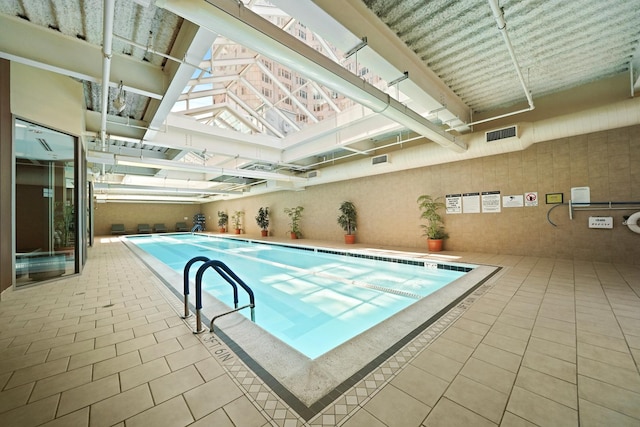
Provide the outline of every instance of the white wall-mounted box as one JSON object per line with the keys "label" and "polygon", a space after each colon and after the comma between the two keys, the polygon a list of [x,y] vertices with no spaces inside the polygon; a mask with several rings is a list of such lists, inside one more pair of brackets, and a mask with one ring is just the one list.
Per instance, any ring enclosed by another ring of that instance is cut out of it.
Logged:
{"label": "white wall-mounted box", "polygon": [[590,200],[590,187],[572,187],[571,190],[571,202],[576,204],[580,204],[580,206],[589,206]]}
{"label": "white wall-mounted box", "polygon": [[611,229],[613,228],[613,217],[595,216],[591,216],[588,223],[590,228]]}

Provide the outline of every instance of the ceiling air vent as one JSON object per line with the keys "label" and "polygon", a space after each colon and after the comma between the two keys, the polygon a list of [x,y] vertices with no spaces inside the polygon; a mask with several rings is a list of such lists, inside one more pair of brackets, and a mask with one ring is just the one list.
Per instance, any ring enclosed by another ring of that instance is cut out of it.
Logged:
{"label": "ceiling air vent", "polygon": [[317,170],[312,170],[307,173],[307,178],[315,178],[319,176],[320,174],[321,173]]}
{"label": "ceiling air vent", "polygon": [[42,148],[46,151],[50,152],[54,151],[52,149],[45,139],[41,138],[37,138],[37,141],[41,144]]}
{"label": "ceiling air vent", "polygon": [[371,161],[372,165],[377,165],[381,164],[390,163],[390,160],[389,155],[385,154],[384,155],[376,156],[371,158]]}
{"label": "ceiling air vent", "polygon": [[517,137],[517,126],[513,126],[509,127],[486,132],[486,142],[490,142],[513,137]]}

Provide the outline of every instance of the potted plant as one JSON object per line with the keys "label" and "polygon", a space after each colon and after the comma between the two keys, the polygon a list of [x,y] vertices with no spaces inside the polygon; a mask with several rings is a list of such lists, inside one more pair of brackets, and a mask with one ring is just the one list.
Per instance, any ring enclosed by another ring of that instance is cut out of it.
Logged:
{"label": "potted plant", "polygon": [[244,211],[240,210],[242,211],[234,211],[234,213],[232,219],[233,225],[235,230],[235,234],[240,234],[241,232],[241,222],[242,218],[244,215]]}
{"label": "potted plant", "polygon": [[305,209],[301,206],[298,206],[294,208],[285,208],[284,213],[288,215],[290,219],[290,224],[289,222],[290,230],[290,235],[291,239],[297,239],[301,237],[301,232],[299,228],[299,222],[301,218],[301,212]]}
{"label": "potted plant", "polygon": [[74,218],[74,209],[73,205],[60,202],[55,202],[55,217],[54,246],[58,252],[65,252],[69,258],[74,252],[74,246],[72,239],[74,236],[73,226]]}
{"label": "potted plant", "polygon": [[255,218],[257,224],[260,228],[262,237],[268,236],[268,229],[270,221],[269,218],[269,207],[260,207],[257,214]]}
{"label": "potted plant", "polygon": [[217,216],[218,214],[218,224],[220,233],[225,233],[226,231],[226,226],[228,222],[228,215],[226,212],[222,211],[218,211]]}
{"label": "potted plant", "polygon": [[422,212],[420,218],[426,220],[427,224],[422,224],[421,226],[425,232],[422,234],[428,238],[428,248],[430,252],[437,252],[442,250],[443,240],[448,237],[448,236],[444,229],[442,217],[439,212],[439,211],[445,207],[441,197],[435,197],[428,195],[422,195],[416,200]]}
{"label": "potted plant", "polygon": [[351,244],[355,243],[355,237],[357,214],[356,209],[352,202],[348,201],[343,201],[340,206],[339,209],[341,213],[337,220],[337,221],[340,226],[345,232],[345,244]]}

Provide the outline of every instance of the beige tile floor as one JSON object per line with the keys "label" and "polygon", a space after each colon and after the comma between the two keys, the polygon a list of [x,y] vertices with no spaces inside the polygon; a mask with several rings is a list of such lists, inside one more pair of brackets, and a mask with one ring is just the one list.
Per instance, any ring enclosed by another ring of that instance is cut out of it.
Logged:
{"label": "beige tile floor", "polygon": [[179,318],[182,303],[116,239],[97,239],[82,275],[18,291],[5,291],[0,302],[0,426],[122,426],[297,426],[532,426],[640,426],[640,265],[621,265],[500,255],[447,253],[465,262],[499,265],[504,269],[331,404],[307,420],[299,416],[213,334],[192,335],[191,325]]}

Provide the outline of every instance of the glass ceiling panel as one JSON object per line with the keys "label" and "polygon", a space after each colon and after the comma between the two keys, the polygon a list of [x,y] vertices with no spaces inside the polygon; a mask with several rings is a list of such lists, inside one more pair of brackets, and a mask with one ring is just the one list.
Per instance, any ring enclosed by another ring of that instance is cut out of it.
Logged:
{"label": "glass ceiling panel", "polygon": [[[208,125],[235,130],[247,134],[264,133],[283,137],[308,125],[333,117],[339,112],[355,104],[349,99],[317,84],[272,60],[257,53],[246,47],[219,36],[205,55],[200,65],[203,69],[210,69],[211,73],[198,69],[193,72],[192,79],[172,111],[180,111]],[[344,55],[301,23],[293,19],[267,1],[243,0],[245,6],[331,59],[368,82],[382,89],[386,88],[386,83],[365,67],[358,66],[354,57],[343,60]],[[213,96],[202,97],[202,91],[213,93]]]}

